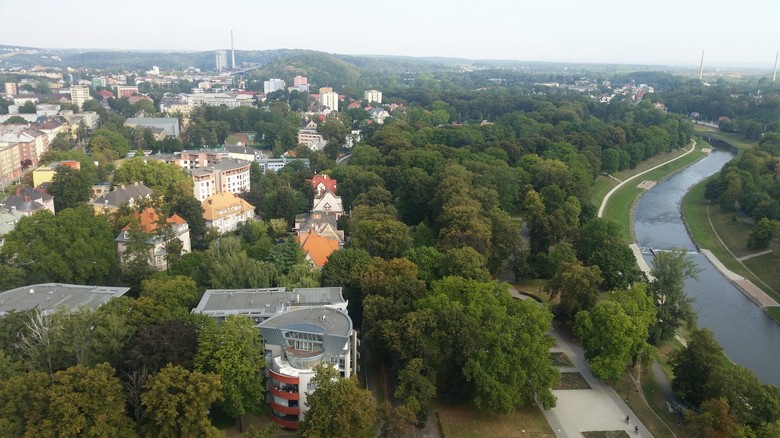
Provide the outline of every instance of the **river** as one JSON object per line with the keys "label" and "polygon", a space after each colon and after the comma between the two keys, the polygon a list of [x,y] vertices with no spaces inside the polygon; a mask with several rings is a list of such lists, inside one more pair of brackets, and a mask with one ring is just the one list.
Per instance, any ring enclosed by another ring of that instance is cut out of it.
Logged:
{"label": "river", "polygon": [[[648,190],[638,201],[634,214],[635,237],[639,246],[658,249],[682,248],[692,252],[691,256],[701,269],[697,280],[687,280],[686,293],[695,299],[693,306],[698,316],[698,325],[712,330],[728,357],[736,363],[751,369],[762,382],[780,385],[780,327],[774,322],[757,306],[719,272],[703,255],[696,253],[697,249],[687,232],[681,216],[680,207],[683,196],[697,183],[720,170],[722,166],[734,157],[732,153],[716,148],[709,156]],[[652,255],[645,254],[646,261],[652,265]]]}

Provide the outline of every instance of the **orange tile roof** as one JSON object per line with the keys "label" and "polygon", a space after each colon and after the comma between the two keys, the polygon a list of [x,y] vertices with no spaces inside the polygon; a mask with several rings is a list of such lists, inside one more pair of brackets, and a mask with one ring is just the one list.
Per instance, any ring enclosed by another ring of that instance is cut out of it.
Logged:
{"label": "orange tile roof", "polygon": [[303,237],[299,235],[296,238],[304,251],[308,254],[315,266],[321,268],[326,263],[329,256],[331,254],[338,249],[339,241],[336,239],[330,239],[326,237],[318,235],[312,232]]}
{"label": "orange tile roof", "polygon": [[[208,221],[213,221],[219,218],[227,216],[231,214],[242,213],[250,210],[254,210],[254,207],[246,201],[235,194],[230,192],[224,192],[212,195],[205,199],[201,204],[204,210],[204,219]],[[230,207],[238,207],[236,210]]]}
{"label": "orange tile roof", "polygon": [[[141,230],[147,233],[152,233],[157,229],[160,218],[157,212],[153,208],[149,207],[138,213],[139,212],[134,213],[134,217],[139,220],[139,223]],[[175,213],[165,221],[168,223],[176,225],[180,225],[186,223],[186,221]],[[125,230],[129,230],[131,225],[128,225],[122,229]]]}
{"label": "orange tile roof", "polygon": [[335,194],[336,194],[336,190],[337,180],[331,178],[326,174],[315,174],[310,181],[313,188],[316,191],[318,184],[322,183],[327,190]]}

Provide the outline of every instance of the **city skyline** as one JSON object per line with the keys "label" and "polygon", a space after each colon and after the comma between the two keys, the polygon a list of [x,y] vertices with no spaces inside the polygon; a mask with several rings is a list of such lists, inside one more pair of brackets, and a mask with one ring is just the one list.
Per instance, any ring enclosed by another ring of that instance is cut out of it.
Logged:
{"label": "city skyline", "polygon": [[[436,1],[424,3],[398,0],[391,7],[373,8],[355,0],[348,0],[326,6],[309,0],[300,0],[290,12],[252,3],[205,11],[179,1],[162,3],[140,0],[133,5],[138,14],[134,19],[111,20],[110,32],[103,31],[101,21],[106,19],[102,2],[87,0],[64,4],[48,0],[39,3],[48,12],[36,17],[37,31],[31,32],[28,20],[6,20],[0,31],[0,44],[43,48],[154,51],[209,51],[230,49],[230,31],[234,30],[236,50],[307,49],[339,54],[374,55],[558,62],[698,66],[701,52],[705,51],[705,66],[740,66],[772,69],[780,44],[780,30],[772,21],[780,12],[780,5],[753,0],[735,4],[716,5],[700,0],[681,2],[658,0],[651,8],[637,2],[621,2],[614,0],[594,0],[586,4],[565,0],[514,3],[489,0],[464,6]],[[0,16],[17,18],[26,11],[25,3],[18,0],[0,1]],[[61,23],[73,23],[83,19],[83,26],[71,26],[64,32]]]}

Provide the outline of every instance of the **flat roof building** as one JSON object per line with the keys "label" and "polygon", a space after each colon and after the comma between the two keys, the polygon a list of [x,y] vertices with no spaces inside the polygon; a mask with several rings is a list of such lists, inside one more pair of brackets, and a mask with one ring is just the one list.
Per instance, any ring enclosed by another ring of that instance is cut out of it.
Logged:
{"label": "flat roof building", "polygon": [[25,286],[0,293],[0,316],[3,316],[12,310],[20,311],[39,307],[44,314],[52,313],[59,307],[64,306],[71,310],[77,309],[86,305],[92,308],[98,307],[112,298],[124,295],[130,289],[126,287],[93,286],[52,283]]}

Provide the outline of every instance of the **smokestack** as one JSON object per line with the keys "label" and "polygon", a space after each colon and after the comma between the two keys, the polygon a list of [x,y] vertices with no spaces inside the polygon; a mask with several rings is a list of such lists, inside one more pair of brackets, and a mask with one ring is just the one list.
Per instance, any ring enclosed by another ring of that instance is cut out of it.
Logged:
{"label": "smokestack", "polygon": [[776,55],[776,58],[774,67],[773,78],[772,82],[775,82],[777,74],[778,60],[779,57],[780,59],[780,53],[779,51]]}
{"label": "smokestack", "polygon": [[699,76],[699,80],[702,80],[703,78],[703,68],[704,54],[704,50],[702,50],[701,60],[700,65]]}
{"label": "smokestack", "polygon": [[235,54],[234,43],[233,31],[232,28],[230,32],[231,36],[231,61],[232,69],[235,70],[236,68]]}

